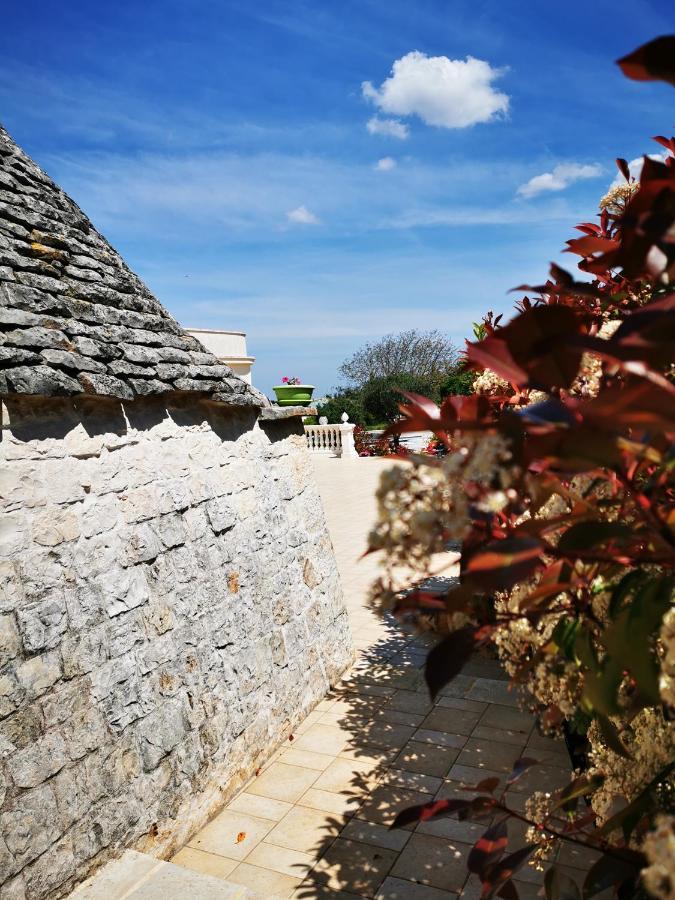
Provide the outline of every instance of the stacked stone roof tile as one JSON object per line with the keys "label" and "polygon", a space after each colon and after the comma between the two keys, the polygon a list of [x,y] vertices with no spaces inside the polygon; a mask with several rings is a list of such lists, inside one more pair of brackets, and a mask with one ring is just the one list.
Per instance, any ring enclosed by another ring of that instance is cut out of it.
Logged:
{"label": "stacked stone roof tile", "polygon": [[0,394],[101,395],[124,399],[176,392],[195,392],[230,405],[262,407],[268,401],[213,356],[170,315],[77,206],[13,141],[0,125]]}

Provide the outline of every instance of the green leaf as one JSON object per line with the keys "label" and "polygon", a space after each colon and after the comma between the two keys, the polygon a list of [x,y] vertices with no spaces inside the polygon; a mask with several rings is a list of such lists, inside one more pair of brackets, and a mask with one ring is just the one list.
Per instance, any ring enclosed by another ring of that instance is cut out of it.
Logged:
{"label": "green leaf", "polygon": [[645,573],[639,570],[635,570],[626,574],[616,586],[613,590],[608,609],[610,618],[614,619],[622,607],[624,599],[645,579]]}
{"label": "green leaf", "polygon": [[568,785],[562,789],[555,803],[552,807],[552,812],[566,805],[571,801],[583,796],[587,796],[599,788],[604,783],[604,777],[600,775],[588,776],[584,775],[576,778]]}
{"label": "green leaf", "polygon": [[552,640],[561,650],[568,659],[573,660],[575,659],[574,649],[576,638],[580,627],[580,623],[578,619],[561,618],[557,624],[551,636]]}

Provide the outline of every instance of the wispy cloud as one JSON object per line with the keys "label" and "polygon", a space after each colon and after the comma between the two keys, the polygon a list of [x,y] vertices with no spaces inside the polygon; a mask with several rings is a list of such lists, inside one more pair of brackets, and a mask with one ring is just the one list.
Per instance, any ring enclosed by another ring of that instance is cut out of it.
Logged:
{"label": "wispy cloud", "polygon": [[375,116],[367,121],[366,128],[370,134],[392,137],[403,140],[407,138],[409,134],[409,129],[407,125],[396,119],[386,119]]}
{"label": "wispy cloud", "polygon": [[450,129],[463,128],[490,120],[507,113],[510,97],[494,88],[493,82],[504,74],[505,69],[494,68],[486,61],[468,56],[465,60],[449,58],[445,56],[430,57],[418,51],[412,51],[394,62],[390,76],[377,88],[369,80],[362,83],[363,96],[385,114],[399,116],[416,116],[429,125]]}
{"label": "wispy cloud", "polygon": [[386,172],[392,170],[397,167],[396,160],[389,156],[382,158],[378,160],[374,167],[376,171]]}
{"label": "wispy cloud", "polygon": [[295,224],[312,225],[317,225],[321,223],[318,217],[304,205],[298,207],[287,212],[287,217],[288,221]]}
{"label": "wispy cloud", "polygon": [[577,181],[597,177],[603,173],[603,167],[597,164],[566,163],[557,165],[550,171],[535,176],[531,178],[517,189],[517,194],[525,198],[531,198],[541,193],[562,191]]}

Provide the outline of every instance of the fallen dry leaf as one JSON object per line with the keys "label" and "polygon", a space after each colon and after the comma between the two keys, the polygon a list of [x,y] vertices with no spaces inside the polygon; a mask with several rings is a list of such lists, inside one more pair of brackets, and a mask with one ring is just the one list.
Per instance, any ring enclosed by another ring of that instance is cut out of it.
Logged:
{"label": "fallen dry leaf", "polygon": [[240,832],[237,834],[236,843],[238,844],[242,842],[246,837],[246,833],[244,832]]}

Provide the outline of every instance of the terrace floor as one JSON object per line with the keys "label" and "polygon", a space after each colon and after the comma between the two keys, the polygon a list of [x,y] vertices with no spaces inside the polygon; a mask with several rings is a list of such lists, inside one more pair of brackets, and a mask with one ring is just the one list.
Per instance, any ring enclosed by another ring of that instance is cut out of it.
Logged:
{"label": "terrace floor", "polygon": [[[356,663],[334,692],[314,709],[292,737],[229,805],[173,857],[173,863],[244,886],[265,897],[341,900],[362,896],[382,900],[442,900],[456,894],[472,900],[480,895],[480,884],[467,878],[466,857],[486,825],[448,818],[399,830],[388,830],[397,812],[408,806],[447,796],[471,797],[461,787],[492,775],[504,778],[517,758],[526,754],[539,760],[506,794],[513,808],[520,809],[531,790],[552,790],[569,780],[569,760],[563,744],[537,735],[532,717],[520,709],[497,662],[477,657],[431,704],[421,676],[429,639],[403,633],[394,622],[383,621],[366,607],[367,588],[377,568],[372,556],[359,561],[375,512],[374,492],[381,469],[392,463],[377,459],[341,460],[314,456],[316,473],[338,562],[358,655]],[[526,867],[517,874],[517,889],[523,899],[538,895],[544,874]],[[558,860],[580,884],[588,861],[566,847]],[[522,830],[508,825],[513,849],[522,846]]]}

